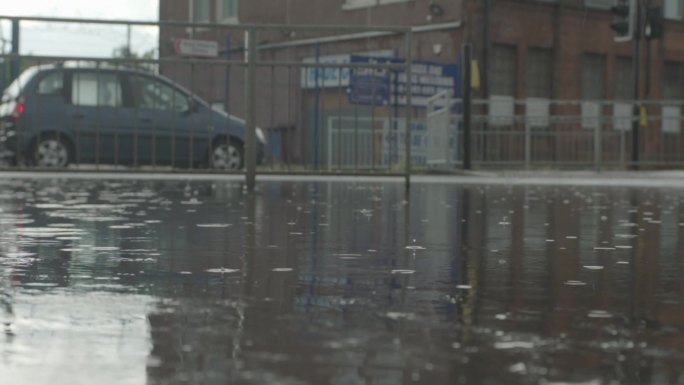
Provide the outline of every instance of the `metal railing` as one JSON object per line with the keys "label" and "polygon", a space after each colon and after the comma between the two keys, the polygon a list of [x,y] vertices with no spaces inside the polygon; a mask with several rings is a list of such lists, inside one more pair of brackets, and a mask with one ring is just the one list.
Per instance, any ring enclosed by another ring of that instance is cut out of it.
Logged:
{"label": "metal railing", "polygon": [[[682,132],[684,100],[641,100],[637,102],[641,112],[638,117],[633,116],[633,102],[598,100],[501,100],[474,100],[472,105],[471,138],[472,163],[478,168],[506,168],[605,169],[623,169],[637,167],[684,167],[684,138]],[[445,161],[438,162],[433,165],[448,169],[460,168],[463,161],[463,126],[460,113],[463,107],[460,100],[440,98],[438,94],[429,113],[427,123],[428,141],[437,140],[447,130],[450,144]],[[633,123],[636,118],[639,127],[638,162],[633,161]]]}
{"label": "metal railing", "polygon": [[[246,172],[248,187],[252,188],[255,172],[316,173],[366,173],[403,175],[408,179],[411,168],[411,146],[404,144],[402,154],[383,158],[381,133],[377,133],[380,116],[387,116],[390,109],[373,101],[369,104],[355,104],[349,99],[350,79],[364,75],[371,93],[380,90],[379,74],[412,72],[412,30],[404,27],[315,26],[198,24],[178,22],[146,22],[40,18],[0,17],[0,21],[9,19],[13,24],[37,23],[123,27],[157,27],[160,35],[159,58],[105,57],[90,55],[37,55],[1,52],[0,71],[10,79],[13,69],[49,65],[59,79],[45,80],[47,72],[29,76],[19,76],[5,98],[1,143],[15,154],[7,168],[52,168],[50,164],[40,162],[40,151],[49,152],[51,146],[63,145],[70,169],[161,171],[212,171],[220,154],[211,152],[223,143],[229,158],[232,150],[241,156],[240,166],[218,171]],[[358,42],[379,37],[385,39],[382,54],[393,60],[352,62],[349,41],[362,53],[368,51]],[[393,107],[392,119],[400,120],[410,131],[413,117],[411,82],[406,82],[402,92],[406,105]],[[359,161],[343,161],[341,154],[367,139],[371,142],[353,149]],[[191,44],[188,53],[178,49],[178,44]],[[294,33],[300,43],[291,44]],[[328,60],[342,54],[344,60]]]}
{"label": "metal railing", "polygon": [[[415,74],[430,75],[423,62],[413,65],[414,30],[404,27],[240,25],[1,17],[15,26],[37,23],[102,26],[108,28],[157,28],[159,35],[156,57],[96,55],[35,55],[18,52],[0,52],[0,87],[7,88],[13,70],[49,64],[63,73],[60,78],[18,77],[1,106],[0,153],[13,152],[5,167],[12,169],[232,172],[246,174],[248,187],[253,188],[256,173],[311,173],[404,175],[408,183],[411,173],[435,170],[454,171],[463,167],[463,102],[455,98],[456,75],[439,79],[455,86],[414,97]],[[573,168],[684,167],[684,142],[681,135],[683,101],[638,101],[642,109],[638,163],[632,162],[632,103],[628,101],[554,100],[496,97],[471,101],[471,160],[476,168]],[[68,167],[60,160],[66,156]]]}

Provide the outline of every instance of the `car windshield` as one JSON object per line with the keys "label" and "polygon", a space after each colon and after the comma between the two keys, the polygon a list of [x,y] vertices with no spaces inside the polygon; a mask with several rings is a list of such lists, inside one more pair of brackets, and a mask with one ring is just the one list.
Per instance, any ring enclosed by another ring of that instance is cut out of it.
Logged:
{"label": "car windshield", "polygon": [[39,67],[31,67],[25,71],[7,87],[3,93],[2,98],[3,102],[15,99],[19,96],[24,86],[38,71]]}

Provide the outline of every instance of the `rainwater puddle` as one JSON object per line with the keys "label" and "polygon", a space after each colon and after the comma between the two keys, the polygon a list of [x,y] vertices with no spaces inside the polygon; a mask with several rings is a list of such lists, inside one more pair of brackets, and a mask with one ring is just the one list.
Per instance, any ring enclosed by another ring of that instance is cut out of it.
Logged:
{"label": "rainwater puddle", "polygon": [[85,381],[96,384],[353,384],[640,384],[684,377],[684,346],[676,336],[684,327],[684,294],[681,290],[680,230],[684,213],[684,192],[676,189],[415,184],[408,200],[401,182],[261,182],[256,196],[244,194],[242,181],[24,180],[0,179],[0,317],[10,328],[0,336],[0,374],[2,383],[71,385]]}

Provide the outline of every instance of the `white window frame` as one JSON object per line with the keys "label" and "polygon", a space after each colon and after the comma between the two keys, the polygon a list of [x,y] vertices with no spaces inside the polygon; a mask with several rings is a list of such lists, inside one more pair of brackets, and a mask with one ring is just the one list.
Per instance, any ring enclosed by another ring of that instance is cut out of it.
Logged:
{"label": "white window frame", "polygon": [[225,18],[224,15],[223,8],[224,0],[217,0],[216,4],[216,8],[217,22],[222,23],[237,24],[239,19],[238,17],[239,13],[240,1],[238,0],[234,0],[235,4],[235,13],[233,16]]}
{"label": "white window frame", "polygon": [[342,6],[342,10],[353,10],[372,7],[396,3],[400,3],[414,1],[416,0],[345,0],[345,2]]}

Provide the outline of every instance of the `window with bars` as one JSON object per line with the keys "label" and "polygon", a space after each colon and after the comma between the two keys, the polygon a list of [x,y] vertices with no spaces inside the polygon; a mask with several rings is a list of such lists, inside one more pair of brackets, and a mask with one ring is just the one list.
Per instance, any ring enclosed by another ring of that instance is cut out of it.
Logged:
{"label": "window with bars", "polygon": [[626,57],[617,57],[615,60],[615,71],[614,75],[615,95],[615,100],[629,100],[633,99],[633,81],[632,62],[632,58]]}
{"label": "window with bars", "polygon": [[585,53],[582,58],[581,81],[581,88],[582,98],[586,100],[600,100],[604,98],[605,66],[605,55],[599,54]]}
{"label": "window with bars", "polygon": [[218,10],[217,8],[218,21],[236,21],[238,16],[238,0],[219,0],[217,3]]}
{"label": "window with bars", "polygon": [[190,0],[190,21],[194,23],[206,23],[210,22],[210,0]]}
{"label": "window with bars", "polygon": [[492,46],[492,54],[490,79],[491,95],[515,95],[517,67],[517,56],[516,47],[512,45],[496,44]]}
{"label": "window with bars", "polygon": [[552,85],[553,53],[551,49],[533,48],[528,51],[527,66],[527,97],[551,98]]}
{"label": "window with bars", "polygon": [[669,100],[677,100],[682,99],[683,95],[682,91],[682,87],[684,83],[683,68],[684,70],[684,63],[678,62],[665,62],[663,70],[663,98]]}

